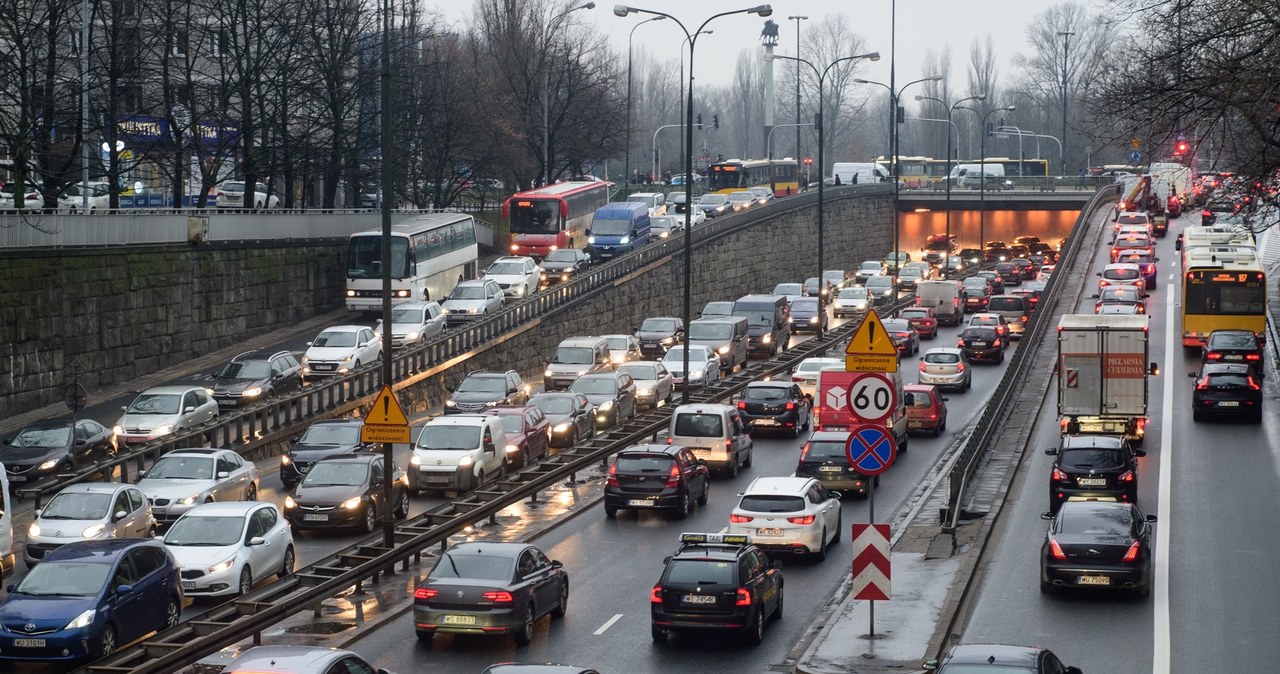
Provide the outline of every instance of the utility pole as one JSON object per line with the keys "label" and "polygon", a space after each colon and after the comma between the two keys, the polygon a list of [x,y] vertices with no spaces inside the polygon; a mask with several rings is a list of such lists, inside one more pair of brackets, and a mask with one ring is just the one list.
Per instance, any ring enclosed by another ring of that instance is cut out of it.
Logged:
{"label": "utility pole", "polygon": [[1066,176],[1068,172],[1065,150],[1067,138],[1067,128],[1069,69],[1068,65],[1069,51],[1069,40],[1075,33],[1061,30],[1058,35],[1063,37],[1064,43],[1063,69],[1061,86],[1062,104],[1062,126],[1061,131],[1062,155],[1062,175]]}
{"label": "utility pole", "polygon": [[[801,92],[799,63],[797,63],[796,74],[795,101],[796,143],[795,159],[799,162],[802,156],[801,148],[801,129],[800,125],[801,121],[800,117],[801,113]],[[792,16],[788,16],[788,20],[794,20],[796,23],[796,33],[797,37],[796,48],[796,57],[802,59],[800,35],[801,21],[810,18],[806,16],[796,15]]]}

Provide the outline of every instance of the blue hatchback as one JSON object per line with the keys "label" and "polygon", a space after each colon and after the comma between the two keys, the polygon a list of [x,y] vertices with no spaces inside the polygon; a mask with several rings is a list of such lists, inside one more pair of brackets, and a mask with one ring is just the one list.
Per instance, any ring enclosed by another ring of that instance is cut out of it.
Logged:
{"label": "blue hatchback", "polygon": [[51,552],[16,585],[11,585],[0,609],[0,661],[40,661],[79,660],[101,657],[151,632],[178,624],[183,599],[179,566],[163,544],[155,540],[126,538],[70,543]]}

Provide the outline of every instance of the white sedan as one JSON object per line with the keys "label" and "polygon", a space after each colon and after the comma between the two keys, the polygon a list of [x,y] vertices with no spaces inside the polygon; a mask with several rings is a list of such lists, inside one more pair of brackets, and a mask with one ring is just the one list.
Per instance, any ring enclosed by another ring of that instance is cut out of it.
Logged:
{"label": "white sedan", "polygon": [[223,596],[244,594],[253,589],[254,584],[272,576],[283,577],[293,572],[296,560],[294,543],[288,523],[273,503],[253,502],[207,503],[194,508],[179,519],[161,539],[173,554],[181,569],[183,591],[186,596]]}
{"label": "white sedan", "polygon": [[828,547],[839,542],[842,531],[840,494],[826,489],[817,479],[800,477],[758,477],[743,493],[738,504],[731,512],[727,533],[749,535],[754,544],[767,551],[811,555],[819,561],[825,559]]}
{"label": "white sedan", "polygon": [[[714,350],[707,346],[693,345],[689,347],[689,367],[690,373],[688,384],[688,388],[700,388],[718,381],[720,377],[721,367],[720,360]],[[664,356],[660,362],[672,375],[676,389],[682,389],[686,387],[684,368],[684,345],[672,347]]]}
{"label": "white sedan", "polygon": [[810,357],[801,361],[792,372],[792,382],[796,383],[805,394],[816,397],[816,390],[820,371],[824,369],[835,369],[843,372],[845,363],[842,359],[826,357]]}
{"label": "white sedan", "polygon": [[347,374],[383,358],[381,342],[370,327],[354,325],[327,327],[312,341],[307,343],[308,349],[301,360],[304,367],[304,373],[309,376],[323,376]]}

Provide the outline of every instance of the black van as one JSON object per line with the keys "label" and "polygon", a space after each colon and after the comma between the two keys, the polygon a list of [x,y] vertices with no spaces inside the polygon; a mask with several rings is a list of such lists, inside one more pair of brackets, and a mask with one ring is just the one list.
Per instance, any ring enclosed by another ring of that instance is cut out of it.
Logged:
{"label": "black van", "polygon": [[737,300],[733,307],[733,316],[746,318],[748,323],[749,341],[749,353],[767,358],[787,347],[790,336],[789,311],[786,297],[778,295],[747,295]]}

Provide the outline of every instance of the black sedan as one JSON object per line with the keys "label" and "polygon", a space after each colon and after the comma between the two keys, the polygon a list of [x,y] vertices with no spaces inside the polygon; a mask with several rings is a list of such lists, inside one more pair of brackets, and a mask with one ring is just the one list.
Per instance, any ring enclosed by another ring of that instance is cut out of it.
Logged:
{"label": "black sedan", "polygon": [[1260,423],[1262,418],[1262,387],[1254,377],[1248,365],[1240,364],[1208,364],[1203,366],[1201,372],[1188,374],[1196,381],[1192,401],[1194,421],[1202,421],[1208,418],[1244,418],[1255,423]]}
{"label": "black sedan", "polygon": [[315,422],[292,444],[285,454],[281,455],[279,476],[285,487],[291,489],[298,484],[317,461],[328,457],[345,456],[364,451],[371,447],[360,441],[362,421],[334,419]]}
{"label": "black sedan", "polygon": [[1049,495],[1050,511],[1056,512],[1064,502],[1081,500],[1092,501],[1115,501],[1136,503],[1138,487],[1138,457],[1145,456],[1145,450],[1132,448],[1121,435],[1070,434],[1061,437],[1061,446],[1047,449],[1044,453],[1056,457],[1050,474]]}
{"label": "black sedan", "polygon": [[528,404],[540,409],[546,417],[550,428],[550,447],[572,447],[581,438],[591,438],[595,433],[595,419],[594,408],[585,394],[566,392],[546,392],[535,394],[529,398]]}
{"label": "black sedan", "polygon": [[1067,502],[1055,514],[1046,512],[1040,517],[1051,521],[1041,551],[1040,589],[1043,594],[1061,588],[1095,588],[1115,590],[1128,589],[1144,597],[1150,593],[1152,556],[1150,544],[1151,530],[1157,516],[1143,515],[1133,503]]}
{"label": "black sedan", "polygon": [[759,381],[748,384],[737,404],[739,414],[753,436],[762,431],[780,431],[796,437],[812,424],[812,399],[801,391],[797,384],[787,381]]}
{"label": "black sedan", "polygon": [[540,281],[542,285],[551,285],[570,281],[591,265],[591,258],[584,250],[575,248],[551,250],[540,264]]}
{"label": "black sedan", "polygon": [[91,419],[81,419],[74,422],[70,420],[44,420],[32,422],[24,427],[14,436],[0,443],[0,460],[4,465],[11,485],[35,481],[41,478],[113,457],[116,450],[114,435],[110,429]]}
{"label": "black sedan", "polygon": [[917,353],[920,347],[919,335],[907,319],[887,319],[882,322],[886,331],[890,336],[900,354],[909,356]]}
{"label": "black sedan", "polygon": [[879,485],[879,476],[871,477],[860,474],[855,467],[851,466],[847,456],[848,433],[835,431],[816,431],[803,446],[795,473],[795,477],[814,478],[829,490],[838,490],[843,494],[855,494],[860,497],[867,497],[871,488]]}
{"label": "black sedan", "polygon": [[569,597],[569,578],[560,561],[550,560],[539,548],[523,543],[485,543],[455,544],[442,555],[425,581],[417,586],[414,593],[414,625],[418,640],[429,641],[438,633],[487,634],[513,634],[517,645],[527,645],[533,638],[535,622],[544,614],[560,619],[565,615]]}
{"label": "black sedan", "polygon": [[706,506],[709,498],[710,471],[704,461],[695,457],[689,448],[676,445],[645,444],[624,448],[609,469],[604,493],[606,518],[614,518],[619,510],[672,510],[679,519],[688,518],[695,498],[699,505]]}
{"label": "black sedan", "polygon": [[392,510],[396,519],[407,517],[409,505],[409,489],[407,477],[403,471],[393,466],[390,477],[386,475],[381,454],[361,454],[351,456],[327,458],[315,463],[299,485],[294,495],[285,497],[284,514],[296,534],[305,529],[323,529],[356,528],[366,533],[372,532],[384,515],[387,505],[384,499],[383,479],[392,479]]}
{"label": "black sedan", "polygon": [[959,644],[952,647],[942,659],[926,661],[923,665],[925,670],[946,674],[998,671],[1004,674],[1083,674],[1079,668],[1072,666],[1065,666],[1053,652],[1045,648],[995,644]]}
{"label": "black sedan", "polygon": [[254,403],[267,398],[302,388],[303,366],[289,351],[251,351],[238,355],[214,374],[212,396],[218,403],[220,408],[231,408]]}
{"label": "black sedan", "polygon": [[825,332],[828,327],[828,317],[825,307],[820,306],[818,297],[805,297],[794,300],[791,304],[789,319],[792,325],[792,331],[797,333],[802,332],[812,332],[820,335]]}
{"label": "black sedan", "polygon": [[1244,364],[1249,366],[1254,376],[1261,380],[1264,376],[1263,349],[1254,333],[1247,330],[1215,330],[1209,334],[1202,350],[1202,364]]}
{"label": "black sedan", "polygon": [[680,318],[668,317],[652,317],[644,320],[639,327],[633,330],[635,337],[639,340],[642,354],[648,359],[660,359],[672,346],[682,343],[684,332],[683,322]]}
{"label": "black sedan", "polygon": [[596,428],[611,428],[626,420],[634,418],[637,410],[636,386],[630,375],[624,372],[608,371],[609,372],[589,373],[578,377],[571,386],[570,392],[584,394],[596,410],[595,420]]}
{"label": "black sedan", "polygon": [[1006,347],[1001,335],[992,327],[971,327],[966,328],[960,333],[957,344],[968,362],[976,362],[983,361],[997,363],[1002,363],[1004,359],[1004,351]]}

